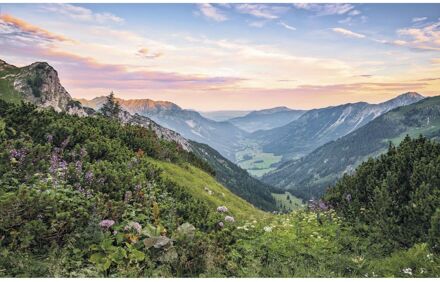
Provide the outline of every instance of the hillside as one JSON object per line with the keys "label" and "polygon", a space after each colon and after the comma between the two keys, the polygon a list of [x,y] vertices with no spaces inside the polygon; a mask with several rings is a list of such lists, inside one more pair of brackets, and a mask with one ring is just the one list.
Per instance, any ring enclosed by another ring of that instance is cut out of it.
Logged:
{"label": "hillside", "polygon": [[276,210],[276,203],[271,194],[272,187],[250,176],[247,171],[239,167],[208,146],[207,145],[191,141],[191,145],[193,149],[193,153],[201,159],[205,160],[214,170],[216,174],[216,179],[231,190],[232,192],[253,204],[257,207],[270,211]]}
{"label": "hillside", "polygon": [[[79,102],[73,100],[68,92],[62,86],[58,78],[57,72],[46,63],[35,63],[29,66],[18,68],[2,61],[1,67],[6,77],[0,78],[0,85],[4,86],[0,91],[0,98],[5,100],[14,102],[25,101],[30,102],[44,108],[52,108],[58,111],[64,111],[74,115],[85,116],[96,116],[97,113],[91,108],[85,107]],[[253,178],[245,172],[228,161],[224,159],[221,155],[214,150],[196,142],[191,143],[179,134],[173,131],[159,125],[149,118],[138,114],[131,114],[123,110],[119,115],[120,121],[126,124],[139,125],[153,130],[158,137],[165,140],[178,143],[185,150],[191,152],[200,152],[200,150],[208,150],[217,157],[211,157],[205,154],[198,155],[201,160],[208,161],[210,166],[215,168],[215,173],[218,175],[217,180],[227,186],[231,191],[236,192],[256,206],[268,210],[276,210],[274,199],[268,197],[270,187]],[[179,107],[169,102],[157,102],[149,100],[143,100],[140,104],[138,100],[129,100],[127,103],[132,106],[148,108],[151,111],[161,111],[165,109],[171,110]],[[26,75],[41,82],[32,90],[27,90],[21,86],[22,81],[27,81]],[[95,100],[101,107],[105,99],[100,98]],[[228,177],[225,177],[225,171],[229,171]],[[7,89],[14,89],[14,92],[7,91]],[[89,103],[88,106],[97,106]],[[34,92],[38,93],[37,98]],[[231,168],[238,171],[231,171]],[[250,182],[253,186],[248,186]]]}
{"label": "hillside", "polygon": [[226,121],[237,117],[241,117],[244,116],[250,112],[251,111],[244,111],[236,110],[238,111],[230,110],[226,110],[224,111],[199,111],[200,114],[206,118],[216,121]]}
{"label": "hillside", "polygon": [[258,131],[251,135],[250,139],[256,140],[262,148],[263,152],[282,156],[284,161],[299,158],[306,155],[315,149],[324,144],[337,139],[361,127],[381,115],[397,107],[410,104],[418,101],[424,97],[416,93],[405,93],[391,100],[378,104],[370,104],[362,102],[312,110],[308,111],[296,120],[284,126],[270,130]]}
{"label": "hillside", "polygon": [[390,141],[397,145],[407,134],[413,137],[423,134],[429,138],[440,138],[440,97],[430,97],[413,104],[397,108],[375,119],[366,125],[339,139],[325,144],[300,160],[292,161],[286,163],[275,171],[264,176],[263,181],[277,187],[291,191],[294,195],[306,199],[321,196],[328,186],[334,184],[343,174],[352,172],[361,162],[385,152]]}
{"label": "hillside", "polygon": [[[239,144],[239,140],[246,136],[246,132],[225,121],[221,122],[214,121],[206,118],[195,111],[183,109],[173,103],[160,101],[154,101],[147,99],[128,100],[118,99],[118,101],[124,109],[133,114],[138,114],[150,118],[162,126],[177,132],[186,138],[202,143],[207,144],[219,152],[224,156],[233,161],[236,158],[234,153]],[[100,108],[105,100],[105,97],[97,97],[89,101],[83,100],[79,100],[83,103],[97,110]]]}
{"label": "hillside", "polygon": [[251,133],[260,130],[266,130],[275,128],[283,126],[299,118],[306,111],[302,110],[294,110],[284,107],[278,107],[276,108],[268,109],[256,111],[252,111],[244,116],[230,119],[229,122],[230,122],[241,129]]}
{"label": "hillside", "polygon": [[381,252],[385,250],[389,252],[401,248],[408,248],[418,243],[429,242],[434,249],[440,252],[440,221],[440,143],[428,139],[424,137],[413,139],[408,136],[397,146],[392,145],[386,153],[375,159],[371,159],[358,167],[352,176],[346,175],[334,186],[327,192],[325,197],[340,215],[349,222],[355,223],[355,232],[366,237],[371,242],[372,246],[381,245],[375,250]]}

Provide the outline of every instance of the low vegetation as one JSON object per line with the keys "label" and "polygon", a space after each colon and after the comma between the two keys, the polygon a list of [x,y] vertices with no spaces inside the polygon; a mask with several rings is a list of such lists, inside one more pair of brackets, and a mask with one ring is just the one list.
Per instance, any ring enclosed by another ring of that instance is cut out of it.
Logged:
{"label": "low vegetation", "polygon": [[[16,105],[0,102],[0,276],[29,277],[384,277],[440,277],[439,239],[439,199],[438,190],[440,145],[422,138],[416,140],[408,139],[379,160],[366,162],[355,174],[340,181],[323,200],[310,202],[307,207],[282,215],[267,213],[257,209],[232,193],[216,181],[208,164],[182,149],[175,143],[160,140],[150,129],[129,125],[122,125],[116,120],[101,116],[81,118],[22,104]],[[364,201],[362,197],[368,192],[373,196]]]}

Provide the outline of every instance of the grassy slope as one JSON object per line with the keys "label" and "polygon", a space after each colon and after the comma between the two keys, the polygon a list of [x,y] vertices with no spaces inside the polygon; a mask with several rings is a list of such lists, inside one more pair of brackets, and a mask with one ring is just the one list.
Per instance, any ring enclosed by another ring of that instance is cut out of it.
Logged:
{"label": "grassy slope", "polygon": [[11,70],[6,70],[0,71],[0,97],[4,100],[11,103],[18,103],[21,101],[20,94],[14,89],[12,84],[13,82],[11,78],[11,77],[19,72],[19,69],[9,69]]}
{"label": "grassy slope", "polygon": [[[182,167],[171,163],[159,161],[151,159],[151,162],[162,169],[163,169],[163,177],[168,179],[188,189],[188,190],[193,196],[206,202],[214,208],[225,205],[229,210],[238,220],[246,218],[247,219],[259,218],[268,214],[256,208],[244,200],[240,198],[216,181],[213,177],[201,170],[189,165]],[[210,190],[209,191],[205,190],[205,187]]]}
{"label": "grassy slope", "polygon": [[[302,207],[303,207],[303,205],[302,200],[301,200],[288,192],[286,192],[283,194],[272,193],[272,195],[275,199],[277,203],[277,207],[281,209],[286,209],[290,211],[298,209]],[[290,202],[287,198],[288,194],[290,198]]]}

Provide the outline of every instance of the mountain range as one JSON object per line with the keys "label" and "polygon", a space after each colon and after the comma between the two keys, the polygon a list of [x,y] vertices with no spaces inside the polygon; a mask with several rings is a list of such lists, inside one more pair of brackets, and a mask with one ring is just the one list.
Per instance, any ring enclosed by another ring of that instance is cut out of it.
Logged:
{"label": "mountain range", "polygon": [[[245,199],[258,207],[268,210],[275,210],[275,201],[270,192],[287,191],[303,199],[308,199],[322,195],[323,191],[345,173],[351,173],[360,163],[385,151],[389,142],[398,143],[407,134],[413,136],[420,134],[433,138],[440,136],[440,97],[426,98],[416,92],[407,92],[383,103],[373,104],[362,102],[310,110],[294,110],[284,107],[248,112],[223,112],[223,121],[212,120],[193,110],[184,109],[171,102],[146,99],[129,100],[117,99],[123,109],[120,114],[121,123],[139,125],[150,128],[161,138],[178,143],[182,148],[208,163],[215,172],[217,180],[237,195]],[[74,100],[61,84],[56,70],[46,63],[40,62],[19,68],[0,60],[0,98],[9,102],[15,103],[26,101],[41,107],[80,116],[94,116],[106,101],[106,97],[98,97],[91,100]],[[260,166],[266,173],[259,181],[234,162],[239,162],[243,168],[243,157],[252,167]]]}
{"label": "mountain range", "polygon": [[[247,133],[227,121],[220,122],[211,120],[204,117],[196,111],[183,109],[177,105],[170,102],[156,101],[148,99],[127,100],[121,99],[117,99],[121,106],[127,111],[132,114],[138,114],[150,118],[162,126],[170,129],[179,133],[186,138],[201,143],[205,143],[212,147],[230,160],[235,161],[235,152],[239,146],[239,141],[247,135]],[[91,100],[78,100],[83,104],[98,110],[107,99],[103,96],[97,97]]]}
{"label": "mountain range", "polygon": [[[440,96],[424,99],[412,104],[396,108],[378,117],[362,127],[336,140],[321,146],[303,158],[287,162],[276,170],[264,176],[262,181],[287,190],[293,194],[304,199],[321,196],[326,189],[345,173],[352,173],[359,164],[371,157],[375,157],[386,151],[390,142],[397,145],[405,136],[416,137],[420,134],[433,139],[440,139]],[[413,93],[409,93],[402,97],[410,99],[420,97]]]}
{"label": "mountain range", "polygon": [[[120,121],[124,124],[139,125],[153,130],[159,138],[174,142],[180,145],[182,149],[192,153],[199,158],[208,163],[215,173],[217,181],[223,184],[230,190],[261,209],[276,210],[275,200],[270,195],[271,187],[252,177],[245,171],[208,146],[187,139],[178,133],[160,125],[148,117],[137,113],[143,111],[152,112],[156,111],[163,114],[163,112],[182,111],[178,106],[168,102],[154,102],[145,99],[141,104],[136,101],[130,101],[126,103],[132,111],[122,110],[119,115]],[[8,102],[17,103],[23,101],[31,103],[42,108],[51,108],[58,112],[65,112],[72,115],[83,116],[91,116],[98,115],[97,111],[87,106],[100,107],[104,101],[103,97],[95,100],[99,106],[88,103],[83,104],[79,101],[74,100],[61,84],[55,69],[45,62],[37,62],[27,66],[19,68],[0,60],[0,98]],[[187,111],[190,115],[201,116],[195,112]]]}
{"label": "mountain range", "polygon": [[249,138],[257,141],[264,152],[282,156],[284,161],[299,158],[306,155],[323,144],[339,138],[363,126],[374,119],[387,112],[397,107],[410,104],[423,99],[423,96],[413,92],[409,92],[401,95],[395,98],[379,104],[371,104],[363,102],[346,104],[337,106],[311,110],[307,111],[295,120],[283,126],[269,130],[261,130],[252,134]]}
{"label": "mountain range", "polygon": [[299,118],[306,110],[293,110],[286,107],[275,107],[277,108],[265,109],[266,110],[253,111],[243,116],[234,118],[227,120],[236,126],[248,132],[254,132],[260,130],[267,130],[283,126]]}

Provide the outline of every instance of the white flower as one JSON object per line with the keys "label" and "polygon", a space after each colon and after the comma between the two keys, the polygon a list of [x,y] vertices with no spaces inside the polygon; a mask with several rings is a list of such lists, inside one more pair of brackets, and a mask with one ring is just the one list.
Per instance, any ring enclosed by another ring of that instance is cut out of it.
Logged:
{"label": "white flower", "polygon": [[265,232],[271,232],[272,231],[272,227],[268,226],[266,226],[263,228]]}
{"label": "white flower", "polygon": [[403,271],[402,272],[409,275],[412,275],[412,269],[410,268],[405,268],[401,270]]}

